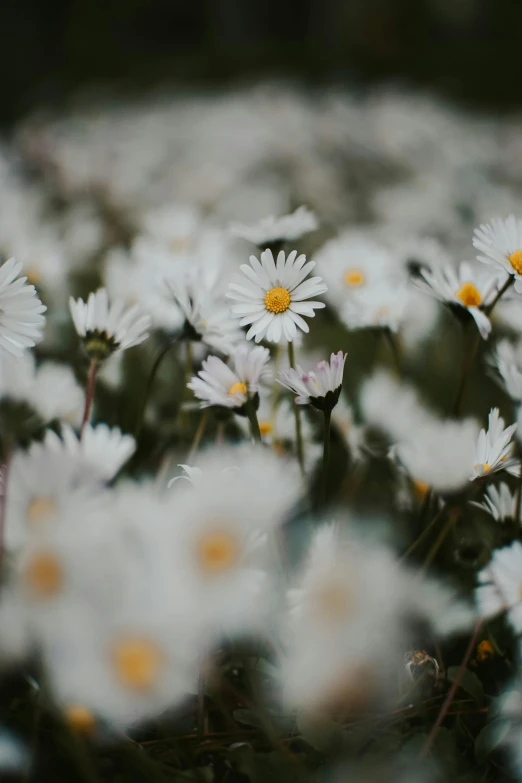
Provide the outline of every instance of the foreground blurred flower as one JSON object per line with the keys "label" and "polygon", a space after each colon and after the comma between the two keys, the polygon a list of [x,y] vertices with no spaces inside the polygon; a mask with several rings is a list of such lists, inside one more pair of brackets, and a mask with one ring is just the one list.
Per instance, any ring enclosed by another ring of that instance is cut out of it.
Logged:
{"label": "foreground blurred flower", "polygon": [[505,219],[493,218],[490,224],[484,224],[475,230],[473,240],[474,247],[485,255],[477,255],[478,260],[490,265],[507,273],[515,276],[515,290],[522,292],[522,220],[512,215]]}
{"label": "foreground blurred flower", "polygon": [[296,403],[302,405],[310,404],[321,411],[331,411],[336,405],[341,394],[344,368],[346,355],[340,350],[337,354],[332,353],[329,362],[323,360],[316,366],[315,371],[304,372],[299,364],[295,370],[291,368],[286,371],[280,371],[281,378],[278,383],[299,395],[295,399]]}
{"label": "foreground blurred flower", "polygon": [[240,326],[251,325],[247,333],[247,339],[254,337],[257,343],[264,338],[271,342],[292,342],[296,335],[297,326],[305,332],[309,331],[308,325],[302,316],[315,317],[314,309],[324,308],[324,303],[316,301],[308,301],[311,297],[325,293],[327,288],[319,276],[304,280],[315,265],[314,261],[306,263],[305,255],[297,255],[297,251],[292,251],[286,259],[283,250],[278,253],[276,265],[271,250],[265,250],[261,255],[261,262],[254,256],[250,256],[250,265],[242,264],[241,269],[247,280],[236,275],[234,282],[230,283],[227,297],[242,303],[232,306],[231,312],[240,319]]}
{"label": "foreground blurred flower", "polygon": [[498,276],[481,267],[477,268],[467,262],[462,261],[457,270],[450,264],[433,272],[421,269],[419,273],[421,279],[415,281],[416,287],[447,304],[457,317],[467,312],[474,320],[483,339],[487,339],[491,330],[491,324],[488,317],[480,308],[491,302],[498,287]]}
{"label": "foreground blurred flower", "polygon": [[301,206],[292,213],[277,218],[272,216],[262,219],[256,223],[248,225],[236,222],[231,223],[230,232],[235,236],[246,239],[259,246],[265,246],[273,242],[298,239],[305,234],[317,229],[319,224],[316,215],[305,206]]}
{"label": "foreground blurred flower", "polygon": [[377,328],[386,328],[393,332],[398,332],[405,319],[412,300],[412,291],[405,283],[400,282],[392,285],[387,281],[382,281],[377,285],[356,291],[345,303],[340,312],[341,319],[348,329]]}
{"label": "foreground blurred flower", "polygon": [[105,481],[110,481],[130,458],[136,449],[136,442],[132,436],[124,434],[116,427],[111,429],[104,422],[94,426],[86,425],[80,439],[70,426],[62,425],[61,430],[62,441],[50,431],[46,436],[45,444],[68,453],[73,460],[84,461],[89,465],[89,469]]}
{"label": "foreground blurred flower", "polygon": [[502,380],[506,392],[513,400],[522,401],[522,340],[520,338],[515,344],[508,339],[502,339],[497,343],[495,352],[490,358],[490,363],[498,372]]}
{"label": "foreground blurred flower", "polygon": [[21,356],[26,348],[32,347],[42,339],[45,317],[41,314],[47,310],[46,306],[42,304],[36,293],[35,287],[26,283],[27,277],[17,277],[22,269],[22,263],[11,258],[0,266],[0,348],[16,356]]}
{"label": "foreground blurred flower", "polygon": [[508,620],[517,633],[522,632],[522,544],[516,541],[509,546],[495,551],[490,562],[478,575],[479,584],[475,592],[475,597],[479,614],[486,619],[493,617],[497,614],[506,611]]}
{"label": "foreground blurred flower", "polygon": [[515,520],[517,509],[517,497],[516,492],[512,494],[507,484],[503,482],[496,486],[488,486],[482,503],[472,501],[472,505],[482,509],[491,515],[495,520],[503,522],[507,520]]}
{"label": "foreground blurred flower", "polygon": [[151,320],[149,315],[143,313],[138,304],[126,309],[123,300],[117,299],[110,304],[106,288],[101,288],[95,293],[90,293],[87,303],[81,299],[75,300],[72,296],[69,301],[70,310],[75,328],[82,340],[85,351],[92,361],[101,362],[108,358],[114,352],[127,349],[144,341],[148,336]]}
{"label": "foreground blurred flower", "polygon": [[514,445],[511,441],[513,435],[517,428],[516,423],[504,429],[504,419],[500,417],[498,407],[490,410],[488,421],[488,430],[482,429],[477,442],[473,467],[473,473],[470,480],[483,477],[491,473],[506,469],[511,475],[520,475],[520,460],[512,456]]}
{"label": "foreground blurred flower", "polygon": [[270,375],[270,370],[266,365],[270,357],[268,349],[258,346],[252,348],[244,344],[237,348],[233,356],[234,371],[217,356],[211,356],[203,361],[203,369],[187,385],[201,401],[201,408],[215,405],[229,408],[240,409],[244,407],[249,396],[255,395],[258,391],[260,381]]}

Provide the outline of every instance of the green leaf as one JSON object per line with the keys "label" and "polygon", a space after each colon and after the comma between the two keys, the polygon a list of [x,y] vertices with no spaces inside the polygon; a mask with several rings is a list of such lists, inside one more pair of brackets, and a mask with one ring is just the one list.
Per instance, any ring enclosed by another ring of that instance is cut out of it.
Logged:
{"label": "green leaf", "polygon": [[[479,706],[483,705],[484,701],[484,693],[482,684],[476,675],[467,669],[466,668],[460,681],[459,687],[470,695]],[[454,666],[447,669],[447,679],[454,683],[460,668],[461,667]]]}
{"label": "green leaf", "polygon": [[502,718],[496,718],[490,722],[481,730],[476,739],[475,744],[475,757],[478,763],[484,763],[489,755],[491,753],[501,745],[507,736],[510,728],[509,722]]}

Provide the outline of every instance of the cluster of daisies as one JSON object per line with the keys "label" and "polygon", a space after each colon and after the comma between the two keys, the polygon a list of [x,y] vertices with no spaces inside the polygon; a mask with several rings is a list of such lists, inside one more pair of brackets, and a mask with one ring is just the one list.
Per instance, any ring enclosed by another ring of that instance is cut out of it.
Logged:
{"label": "cluster of daisies", "polygon": [[[522,546],[518,540],[492,551],[477,572],[474,600],[426,573],[464,514],[477,513],[495,530],[520,529],[522,473],[522,219],[489,217],[493,201],[521,214],[510,154],[519,137],[499,142],[490,126],[407,96],[378,95],[363,102],[332,93],[318,113],[315,101],[269,88],[224,99],[121,108],[53,123],[27,121],[16,137],[20,157],[41,177],[32,182],[8,156],[0,164],[9,188],[0,220],[0,249],[9,260],[0,265],[0,576],[0,664],[27,668],[45,706],[75,729],[108,742],[166,712],[192,716],[204,707],[206,682],[219,691],[220,664],[247,640],[271,659],[268,706],[313,719],[394,706],[411,684],[412,663],[404,655],[417,648],[419,626],[437,644],[451,634],[481,633],[489,619],[503,614],[517,635],[522,631]],[[368,475],[384,463],[392,497],[356,505],[354,499]],[[482,420],[466,414],[481,365],[494,380],[496,395],[482,410]],[[449,378],[449,406],[418,383],[425,364]],[[512,740],[519,738],[522,710],[511,693],[504,709]],[[340,161],[362,182],[378,170],[373,187],[346,194]],[[394,537],[394,522],[412,520],[413,539]],[[432,532],[437,542],[420,569],[414,564]],[[493,186],[485,173],[492,166],[507,182]],[[396,167],[405,178],[391,181]],[[341,470],[340,493],[333,476]]]}

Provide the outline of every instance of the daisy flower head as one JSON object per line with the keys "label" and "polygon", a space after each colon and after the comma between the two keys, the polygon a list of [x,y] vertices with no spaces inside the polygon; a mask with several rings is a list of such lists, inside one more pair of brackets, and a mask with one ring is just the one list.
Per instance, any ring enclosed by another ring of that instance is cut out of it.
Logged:
{"label": "daisy flower head", "polygon": [[231,223],[229,229],[233,236],[245,239],[261,247],[265,247],[274,242],[295,240],[306,234],[316,230],[319,224],[316,215],[305,206],[301,206],[292,213],[277,218],[272,215],[252,224],[245,224],[237,222]]}
{"label": "daisy flower head", "polygon": [[202,408],[216,405],[227,408],[236,409],[236,412],[243,412],[248,399],[252,396],[258,406],[258,392],[260,382],[271,374],[270,369],[266,366],[270,356],[269,350],[261,346],[252,347],[242,343],[235,351],[232,358],[233,369],[218,357],[210,356],[204,361],[197,377],[193,377],[187,385],[201,401]]}
{"label": "daisy flower head", "polygon": [[498,288],[498,275],[482,267],[477,267],[467,262],[463,261],[456,270],[451,264],[433,271],[420,270],[418,279],[413,281],[418,289],[434,297],[447,305],[457,317],[469,314],[475,322],[483,339],[487,339],[491,330],[491,324],[488,317],[482,308],[492,301]]}
{"label": "daisy flower head", "polygon": [[345,400],[343,396],[341,395],[332,413],[332,422],[340,433],[345,442],[351,458],[355,461],[363,460],[365,449],[365,428],[359,424],[356,423],[353,409]]}
{"label": "daisy flower head", "polygon": [[398,332],[406,317],[412,300],[412,293],[409,287],[405,282],[391,285],[388,281],[381,281],[378,285],[362,289],[354,293],[344,304],[340,312],[340,318],[348,329],[379,328],[386,328],[393,332]]}
{"label": "daisy flower head", "polygon": [[479,615],[487,620],[507,610],[509,622],[517,633],[522,632],[522,544],[516,540],[510,546],[495,550],[492,558],[488,565],[478,574],[478,585],[475,591],[475,601]]}
{"label": "daisy flower head", "polygon": [[21,356],[25,349],[32,347],[42,339],[45,320],[43,314],[47,309],[38,298],[34,285],[28,285],[26,277],[18,277],[22,269],[22,263],[11,257],[0,266],[0,349],[16,356]]}
{"label": "daisy flower head", "polygon": [[246,336],[248,341],[253,337],[257,343],[265,338],[270,342],[281,343],[294,341],[298,327],[307,334],[310,328],[302,316],[309,318],[316,316],[314,310],[326,307],[323,303],[309,299],[326,292],[327,287],[319,276],[305,279],[315,266],[313,261],[307,263],[305,255],[297,255],[297,250],[292,251],[286,258],[284,252],[280,251],[275,262],[271,249],[267,249],[262,253],[259,261],[255,256],[251,256],[249,265],[245,264],[240,267],[244,277],[237,275],[235,281],[230,283],[227,296],[240,303],[232,306],[231,311],[233,315],[240,318],[240,326],[251,325]]}
{"label": "daisy flower head", "polygon": [[295,402],[300,405],[310,404],[321,411],[332,411],[339,399],[341,392],[346,354],[340,351],[331,354],[330,361],[322,361],[316,366],[315,370],[306,372],[299,366],[295,369],[291,368],[285,371],[280,371],[281,378],[277,382],[297,394]]}
{"label": "daisy flower head", "polygon": [[136,446],[136,440],[131,435],[123,434],[117,426],[111,429],[104,423],[100,423],[94,426],[88,423],[83,427],[81,439],[69,424],[61,424],[61,438],[55,437],[53,432],[49,431],[44,441],[45,444],[69,454],[72,459],[80,461],[84,460],[90,471],[96,473],[100,480],[109,481],[114,477],[135,452]]}
{"label": "daisy flower head", "polygon": [[71,314],[76,331],[81,338],[85,352],[93,361],[102,362],[115,352],[125,350],[141,343],[147,338],[151,322],[150,316],[143,313],[138,305],[126,308],[123,300],[119,299],[109,302],[108,294],[106,288],[101,288],[96,292],[90,294],[86,303],[81,299],[76,300],[71,296],[69,302]]}
{"label": "daisy flower head", "polygon": [[512,214],[505,219],[493,218],[489,224],[483,224],[474,231],[473,245],[479,252],[477,259],[515,277],[515,291],[522,292],[522,219],[518,219]]}
{"label": "daisy flower head", "polygon": [[510,397],[517,401],[522,401],[522,339],[518,339],[517,343],[513,343],[508,339],[502,339],[497,343],[495,352],[490,359],[490,363],[498,372],[503,383],[505,390]]}
{"label": "daisy flower head", "polygon": [[512,455],[514,446],[512,438],[517,428],[517,423],[504,428],[504,419],[500,417],[499,408],[492,408],[488,417],[488,430],[482,429],[477,440],[473,465],[473,472],[469,480],[480,478],[501,470],[507,470],[510,474],[519,476],[520,470],[520,461]]}
{"label": "daisy flower head", "polygon": [[502,482],[497,486],[492,485],[488,486],[482,503],[472,501],[471,504],[485,511],[489,514],[496,520],[502,522],[509,519],[516,520],[517,504],[517,498],[516,493],[512,493],[507,484]]}
{"label": "daisy flower head", "polygon": [[438,418],[424,405],[418,392],[413,386],[401,382],[387,370],[379,369],[363,382],[360,395],[359,403],[364,421],[368,425],[381,431],[393,442],[405,440],[418,428],[430,422],[436,424]]}

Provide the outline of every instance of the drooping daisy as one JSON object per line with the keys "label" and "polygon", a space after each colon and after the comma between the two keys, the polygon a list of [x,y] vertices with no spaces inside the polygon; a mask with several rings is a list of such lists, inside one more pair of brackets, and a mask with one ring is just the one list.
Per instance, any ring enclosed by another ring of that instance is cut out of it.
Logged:
{"label": "drooping daisy", "polygon": [[463,261],[456,270],[451,264],[434,271],[420,270],[419,274],[421,279],[414,281],[418,288],[445,303],[458,317],[460,313],[468,313],[474,320],[483,339],[487,339],[491,330],[491,324],[488,317],[481,308],[491,302],[498,288],[498,275],[482,267],[475,267],[470,263]]}
{"label": "drooping daisy", "polygon": [[337,354],[331,353],[330,362],[322,361],[317,365],[314,371],[304,372],[300,366],[295,369],[291,368],[285,371],[280,371],[281,378],[277,382],[298,395],[295,399],[296,403],[300,405],[310,404],[317,409],[331,411],[338,402],[341,392],[346,355],[341,350]]}
{"label": "drooping daisy", "polygon": [[230,232],[237,237],[243,238],[263,248],[272,242],[298,239],[305,234],[317,229],[319,224],[316,215],[305,206],[301,206],[292,213],[279,217],[270,216],[250,225],[235,222],[230,224]]}
{"label": "drooping daisy", "polygon": [[513,520],[516,518],[517,506],[517,497],[516,493],[512,493],[506,483],[502,482],[497,487],[493,485],[488,486],[482,503],[472,501],[472,505],[482,509],[491,515],[495,520],[503,522],[507,519]]}
{"label": "drooping daisy", "polygon": [[483,477],[491,473],[502,470],[506,470],[513,475],[520,475],[520,460],[512,456],[514,447],[512,440],[513,435],[517,428],[517,423],[504,428],[504,419],[500,416],[498,408],[492,408],[489,414],[488,421],[488,430],[482,429],[478,437],[473,464],[473,471],[470,480]]}
{"label": "drooping daisy", "polygon": [[271,342],[291,342],[294,338],[298,327],[305,332],[309,331],[308,325],[302,316],[315,317],[315,309],[324,308],[324,303],[316,301],[309,301],[310,297],[326,293],[327,287],[319,276],[304,280],[315,265],[314,261],[306,263],[305,255],[297,255],[297,251],[292,251],[285,259],[285,253],[280,251],[275,262],[272,252],[268,249],[262,253],[260,262],[255,256],[250,256],[250,265],[245,264],[240,267],[245,277],[236,276],[235,282],[231,282],[226,296],[241,303],[232,306],[231,312],[240,319],[240,326],[250,325],[247,335],[247,339],[255,338],[258,343],[264,338]]}
{"label": "drooping daisy", "polygon": [[35,287],[26,283],[27,277],[17,277],[22,269],[22,263],[11,258],[0,265],[0,349],[16,356],[21,356],[26,348],[32,347],[42,339],[45,318],[42,314],[48,309],[41,302],[36,293]]}
{"label": "drooping daisy", "polygon": [[124,300],[116,299],[110,304],[106,288],[101,288],[95,293],[91,293],[86,302],[81,299],[75,300],[72,296],[69,301],[70,310],[75,328],[82,340],[85,351],[93,361],[101,362],[114,352],[127,349],[144,341],[148,336],[151,320],[150,315],[142,313],[138,304],[125,309]]}
{"label": "drooping daisy", "polygon": [[477,257],[479,261],[493,266],[498,269],[515,276],[515,290],[522,291],[522,219],[518,219],[512,214],[505,219],[499,218],[493,218],[489,224],[484,224],[474,230],[473,245],[480,253]]}
{"label": "drooping daisy", "polygon": [[246,404],[248,396],[254,396],[258,391],[260,381],[270,375],[270,369],[266,366],[270,356],[268,349],[258,346],[251,348],[244,343],[238,347],[233,356],[233,370],[216,356],[211,356],[203,361],[203,369],[187,385],[201,401],[202,408],[214,405],[230,408],[240,409]]}
{"label": "drooping daisy", "polygon": [[522,629],[522,544],[516,540],[509,546],[495,551],[489,564],[478,575],[479,584],[475,591],[475,599],[480,616],[488,619],[501,612],[508,610],[508,620],[518,634]]}

